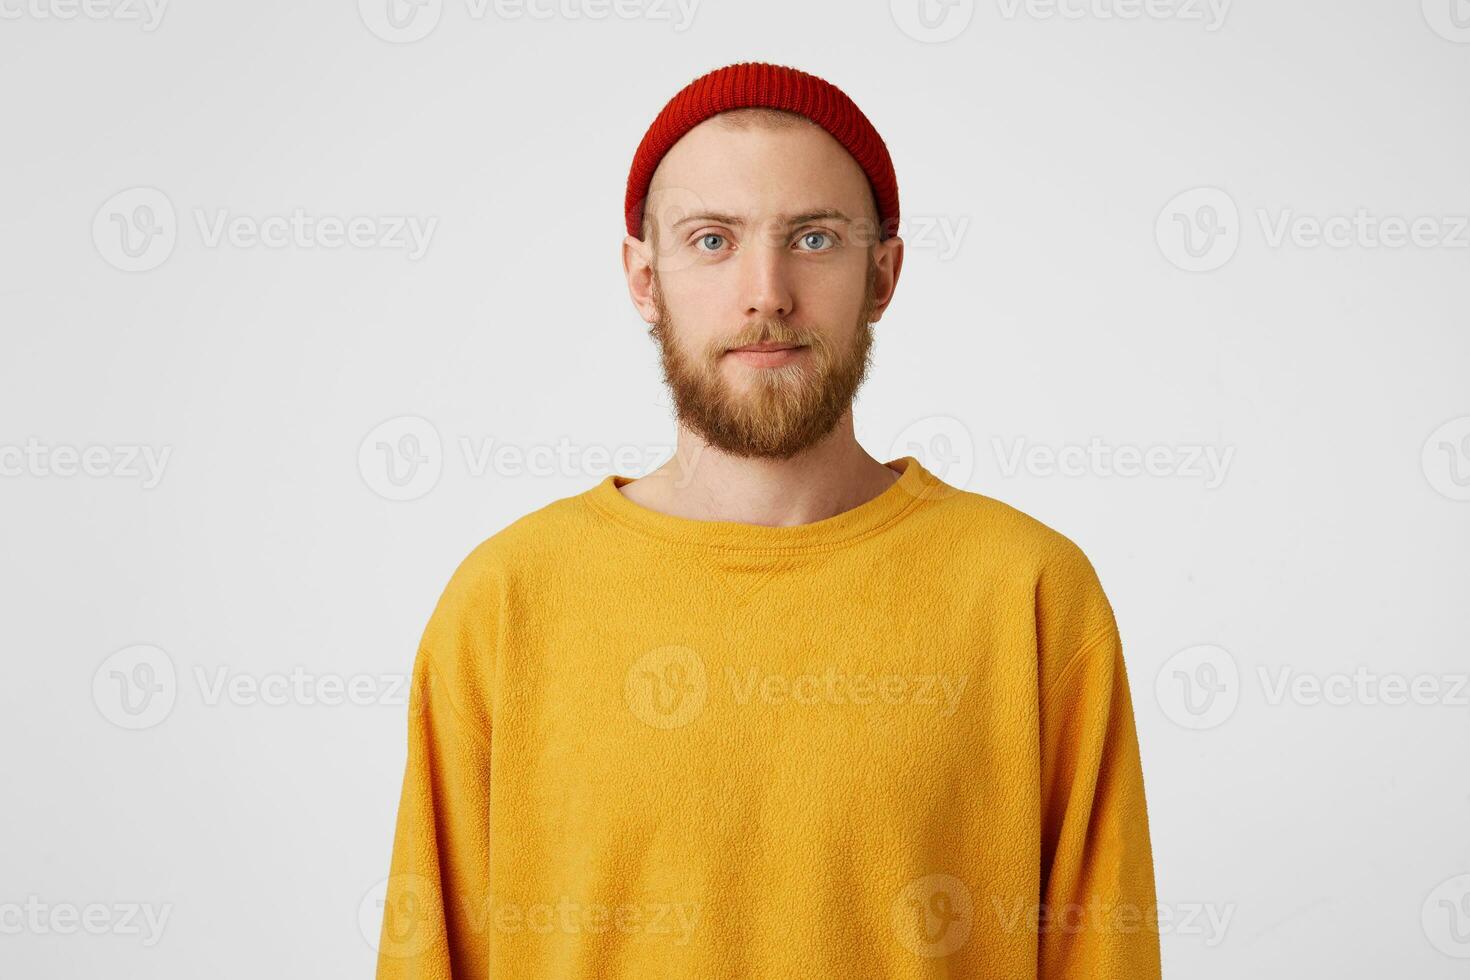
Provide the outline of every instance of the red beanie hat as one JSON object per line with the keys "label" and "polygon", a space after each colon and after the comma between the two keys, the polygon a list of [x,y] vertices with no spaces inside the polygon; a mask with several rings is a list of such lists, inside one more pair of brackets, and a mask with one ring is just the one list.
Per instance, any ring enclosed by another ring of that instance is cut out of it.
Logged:
{"label": "red beanie hat", "polygon": [[747,62],[716,69],[694,80],[671,99],[654,120],[637,149],[629,175],[625,200],[625,218],[628,235],[640,237],[645,200],[654,171],[667,151],[692,128],[720,112],[737,108],[762,107],[786,110],[806,116],[833,136],[854,158],[866,174],[874,196],[882,239],[897,233],[899,205],[896,177],[886,146],[871,123],[851,99],[837,87],[818,77],[792,68],[760,62]]}

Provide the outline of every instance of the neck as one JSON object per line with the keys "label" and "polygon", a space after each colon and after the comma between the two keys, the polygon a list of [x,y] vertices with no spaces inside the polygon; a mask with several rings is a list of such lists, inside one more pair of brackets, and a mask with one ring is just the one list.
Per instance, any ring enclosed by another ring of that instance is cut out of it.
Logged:
{"label": "neck", "polygon": [[870,455],[856,442],[850,409],[827,437],[788,459],[768,459],[733,456],[712,446],[681,424],[674,456],[650,474],[624,485],[621,492],[636,503],[660,513],[700,520],[719,520],[767,526],[791,526],[819,521],[854,508],[883,492],[898,478],[898,473]]}

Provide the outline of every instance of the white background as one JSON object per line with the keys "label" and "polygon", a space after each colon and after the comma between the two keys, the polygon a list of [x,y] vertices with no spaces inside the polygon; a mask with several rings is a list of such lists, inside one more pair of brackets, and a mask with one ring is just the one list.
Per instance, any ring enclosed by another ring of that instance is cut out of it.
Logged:
{"label": "white background", "polygon": [[[1470,6],[1459,0],[1294,4],[1095,0],[934,4],[927,29],[911,3],[637,2],[599,17],[577,5],[496,8],[432,0],[396,30],[382,1],[169,3],[158,16],[107,0],[0,0],[0,340],[0,610],[6,774],[0,829],[0,973],[8,978],[370,976],[405,745],[402,680],[434,600],[468,549],[520,515],[617,472],[638,476],[667,454],[674,433],[653,347],[627,298],[618,261],[623,187],[634,147],[663,102],[697,74],[737,60],[772,60],[822,75],[852,95],[888,142],[899,177],[908,256],[857,410],[860,441],[882,460],[912,452],[949,481],[1012,503],[1078,541],[1097,566],[1122,628],[1140,728],[1170,977],[1462,978],[1470,968],[1470,672],[1470,340],[1467,336]],[[333,246],[310,234],[277,247],[209,234],[221,219],[247,229],[299,211],[313,223],[367,219],[365,244]],[[120,685],[142,666],[163,689],[141,716]],[[434,224],[421,256],[394,241],[397,218]],[[427,461],[400,486],[378,443]],[[1109,461],[1154,447],[1153,472],[1121,476]],[[130,906],[168,915],[160,935],[124,915]],[[304,677],[270,705],[248,687]],[[359,704],[328,704],[335,683],[359,685]],[[514,455],[559,449],[549,466],[516,467]],[[1098,451],[1063,471],[1045,460],[1092,446]],[[97,904],[96,936],[67,919]],[[1312,222],[1347,234],[1314,244]]]}

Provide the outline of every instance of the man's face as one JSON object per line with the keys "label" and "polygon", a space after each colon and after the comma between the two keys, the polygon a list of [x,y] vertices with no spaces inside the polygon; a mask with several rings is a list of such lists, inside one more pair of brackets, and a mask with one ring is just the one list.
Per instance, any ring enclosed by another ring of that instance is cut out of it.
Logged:
{"label": "man's face", "polygon": [[[647,214],[655,250],[651,287],[656,314],[652,331],[679,419],[718,449],[742,457],[788,458],[825,437],[849,409],[869,367],[877,299],[876,224],[868,182],[859,166],[827,132],[805,122],[793,128],[731,128],[718,116],[692,129],[664,158],[654,177]],[[741,350],[751,344],[781,350]]]}

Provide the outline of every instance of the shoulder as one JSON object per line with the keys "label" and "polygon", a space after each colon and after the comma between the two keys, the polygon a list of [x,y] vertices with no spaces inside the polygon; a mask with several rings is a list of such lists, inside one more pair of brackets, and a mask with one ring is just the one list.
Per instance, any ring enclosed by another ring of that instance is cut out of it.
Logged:
{"label": "shoulder", "polygon": [[1072,538],[1039,519],[1001,500],[971,491],[954,490],[924,509],[922,519],[930,523],[923,538],[948,544],[940,545],[941,577],[968,590],[980,589],[986,600],[1007,611],[1000,615],[1013,627],[1033,637],[1042,681],[1047,682],[1075,655],[1117,634],[1114,612],[1092,560]]}
{"label": "shoulder", "polygon": [[1000,563],[1013,574],[1035,582],[1040,589],[1066,591],[1098,587],[1098,576],[1090,559],[1072,538],[1052,526],[1012,505],[993,497],[972,491],[950,488],[923,513],[929,530],[964,554],[967,562],[978,559]]}
{"label": "shoulder", "polygon": [[586,494],[573,494],[550,501],[514,520],[477,544],[462,558],[445,586],[445,597],[474,598],[481,602],[491,594],[503,595],[511,591],[532,591],[560,580],[587,552],[596,523],[583,499]]}
{"label": "shoulder", "polygon": [[503,589],[518,581],[536,580],[542,572],[565,564],[580,540],[584,542],[588,523],[586,509],[577,496],[566,496],[552,501],[512,521],[471,548],[454,569],[446,588],[446,595],[481,595]]}

